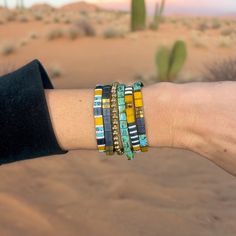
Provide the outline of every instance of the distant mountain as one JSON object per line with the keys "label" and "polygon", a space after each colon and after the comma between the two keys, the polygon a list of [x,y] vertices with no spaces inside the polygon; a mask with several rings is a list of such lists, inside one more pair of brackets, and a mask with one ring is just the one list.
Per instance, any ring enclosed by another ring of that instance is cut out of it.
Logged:
{"label": "distant mountain", "polygon": [[85,2],[86,1],[77,1],[79,2],[75,2],[64,5],[61,7],[60,8],[61,10],[68,11],[81,11],[90,12],[94,12],[100,9],[99,8],[97,5]]}

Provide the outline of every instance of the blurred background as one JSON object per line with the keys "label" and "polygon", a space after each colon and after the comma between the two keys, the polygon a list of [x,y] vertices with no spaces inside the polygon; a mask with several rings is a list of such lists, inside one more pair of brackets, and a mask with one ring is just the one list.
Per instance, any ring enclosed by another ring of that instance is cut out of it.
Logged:
{"label": "blurred background", "polygon": [[[81,1],[59,0],[42,1],[38,0],[0,0],[0,75],[10,72],[36,58],[40,60],[48,72],[55,88],[92,88],[98,83],[110,83],[114,81],[129,83],[141,79],[145,85],[167,81],[178,83],[198,81],[236,80],[236,0],[187,0],[99,0]],[[112,235],[126,236],[136,235],[154,236],[181,235],[195,236],[203,235],[236,236],[236,182],[234,178],[203,158],[189,151],[177,149],[159,148],[140,155],[131,163],[118,155],[111,159],[98,154],[97,151],[71,151],[65,155],[38,158],[1,166],[0,175],[0,236],[72,235],[89,236]]]}

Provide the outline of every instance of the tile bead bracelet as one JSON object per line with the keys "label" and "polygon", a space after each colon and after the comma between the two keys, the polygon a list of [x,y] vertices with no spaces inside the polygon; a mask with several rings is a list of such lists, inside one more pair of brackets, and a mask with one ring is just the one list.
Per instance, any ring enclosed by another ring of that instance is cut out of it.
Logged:
{"label": "tile bead bracelet", "polygon": [[97,145],[99,152],[105,152],[105,143],[104,128],[103,124],[102,105],[102,87],[101,85],[97,85],[95,88],[94,93],[94,104],[93,108],[94,118],[95,123],[96,135]]}
{"label": "tile bead bracelet", "polygon": [[113,138],[111,122],[111,113],[110,102],[111,90],[111,86],[109,85],[105,85],[104,87],[103,85],[102,100],[102,110],[104,126],[105,138],[106,155],[113,155],[114,153],[113,148]]}
{"label": "tile bead bracelet", "polygon": [[120,129],[122,142],[123,144],[124,152],[128,160],[132,160],[134,157],[134,155],[132,151],[132,148],[129,136],[127,121],[126,113],[125,100],[125,85],[123,84],[119,84],[117,90],[118,101],[119,119]]}
{"label": "tile bead bracelet", "polygon": [[135,117],[134,99],[133,96],[133,87],[131,86],[127,86],[125,89],[125,102],[127,119],[129,134],[131,140],[132,148],[134,152],[140,152],[140,143],[137,129]]}
{"label": "tile bead bracelet", "polygon": [[147,152],[148,150],[148,144],[146,134],[144,118],[143,105],[141,89],[143,87],[143,83],[139,81],[133,84],[134,94],[135,113],[137,126],[139,139],[140,143],[141,151],[143,152]]}
{"label": "tile bead bracelet", "polygon": [[120,84],[117,82],[112,83],[112,85],[96,85],[94,92],[94,115],[97,145],[99,152],[104,152],[108,155],[113,155],[115,152],[120,155],[125,154],[128,160],[134,160],[134,154],[141,151],[144,152],[148,151],[148,145],[145,126],[141,88],[144,87],[142,83],[138,81],[131,85]]}

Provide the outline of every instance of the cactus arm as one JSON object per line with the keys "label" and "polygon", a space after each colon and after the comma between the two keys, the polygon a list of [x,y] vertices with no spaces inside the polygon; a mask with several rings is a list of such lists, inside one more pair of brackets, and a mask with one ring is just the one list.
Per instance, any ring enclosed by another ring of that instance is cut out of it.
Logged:
{"label": "cactus arm", "polygon": [[169,63],[170,53],[167,47],[162,47],[157,51],[156,56],[156,65],[158,76],[160,81],[167,81],[168,79]]}
{"label": "cactus arm", "polygon": [[185,42],[178,40],[180,41],[176,41],[176,42],[174,45],[170,55],[170,60],[168,76],[168,80],[172,80],[175,79],[181,70],[182,69],[187,57],[187,50]]}
{"label": "cactus arm", "polygon": [[146,11],[145,0],[132,0],[131,3],[131,29],[132,31],[141,30],[145,29],[146,25]]}

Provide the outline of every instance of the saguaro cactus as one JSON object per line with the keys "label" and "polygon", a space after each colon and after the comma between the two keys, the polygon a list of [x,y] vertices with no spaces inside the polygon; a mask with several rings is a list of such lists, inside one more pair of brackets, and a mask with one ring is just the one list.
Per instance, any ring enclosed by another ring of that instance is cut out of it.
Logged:
{"label": "saguaro cactus", "polygon": [[145,0],[132,0],[131,5],[131,30],[134,31],[141,30],[145,29],[146,25],[146,11]]}
{"label": "saguaro cactus", "polygon": [[157,30],[162,19],[165,6],[165,0],[161,0],[160,8],[159,5],[158,1],[157,3],[156,3],[154,15],[153,22],[152,22],[150,27],[152,28],[150,29]]}
{"label": "saguaro cactus", "polygon": [[8,5],[7,0],[4,0],[4,7],[7,8],[8,8]]}
{"label": "saguaro cactus", "polygon": [[165,47],[160,47],[156,54],[156,65],[158,73],[158,76],[161,81],[170,81],[176,79],[177,76],[181,70],[186,60],[187,56],[187,50],[185,42],[178,40],[180,41],[176,41],[172,49],[171,50]]}

